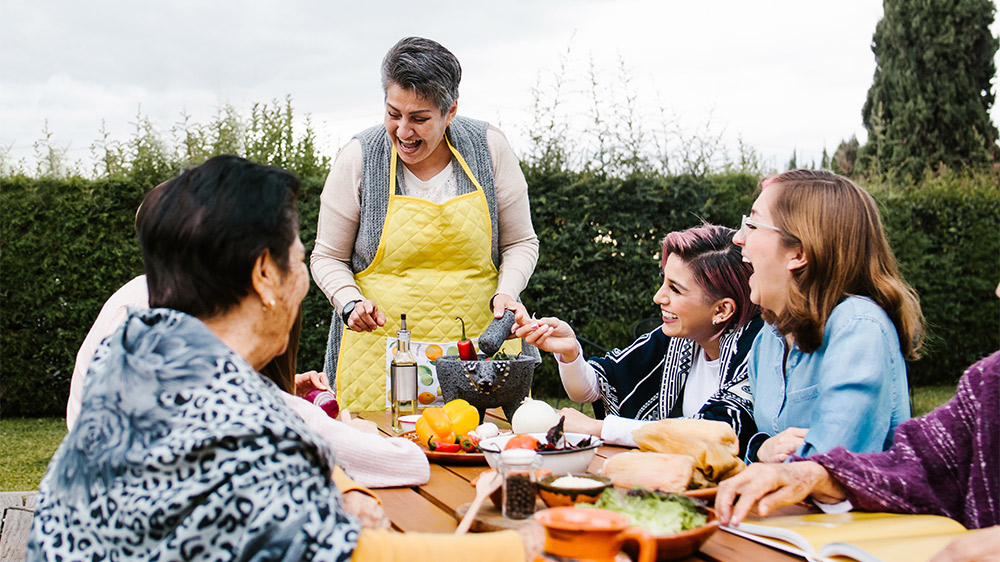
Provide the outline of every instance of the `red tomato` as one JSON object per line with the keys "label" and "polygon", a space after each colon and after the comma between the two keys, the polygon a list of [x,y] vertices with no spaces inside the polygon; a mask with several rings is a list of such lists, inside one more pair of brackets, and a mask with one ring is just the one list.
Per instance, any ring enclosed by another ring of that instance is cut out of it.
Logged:
{"label": "red tomato", "polygon": [[540,443],[537,439],[529,435],[525,435],[517,435],[510,439],[505,446],[504,449],[513,449],[520,448],[524,449],[537,450]]}

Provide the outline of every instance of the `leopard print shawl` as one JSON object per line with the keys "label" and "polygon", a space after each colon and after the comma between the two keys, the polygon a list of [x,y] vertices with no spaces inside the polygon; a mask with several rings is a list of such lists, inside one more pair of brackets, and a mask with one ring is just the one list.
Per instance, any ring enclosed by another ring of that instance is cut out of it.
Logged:
{"label": "leopard print shawl", "polygon": [[27,560],[348,560],[355,546],[360,526],[343,512],[340,495],[329,477],[334,452],[285,406],[275,385],[261,376],[197,319],[171,309],[132,310],[124,325],[101,344],[86,379],[81,416],[55,453],[40,487],[39,499],[29,538]]}

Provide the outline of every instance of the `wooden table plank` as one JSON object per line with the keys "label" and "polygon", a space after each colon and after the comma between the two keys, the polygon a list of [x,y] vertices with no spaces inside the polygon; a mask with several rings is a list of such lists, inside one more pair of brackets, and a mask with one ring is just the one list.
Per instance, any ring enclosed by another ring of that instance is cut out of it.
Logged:
{"label": "wooden table plank", "polygon": [[0,511],[2,518],[2,533],[0,533],[0,562],[24,561],[25,559],[30,529],[34,513],[33,509],[22,507],[9,507]]}
{"label": "wooden table plank", "polygon": [[457,507],[472,500],[475,495],[475,490],[471,485],[469,480],[442,466],[431,462],[431,474],[429,482],[419,488],[419,493],[440,508],[448,513],[454,514]]}
{"label": "wooden table plank", "polygon": [[380,488],[377,493],[382,502],[383,507],[390,519],[393,528],[399,531],[406,532],[452,533],[457,528],[457,522],[452,514],[448,513],[413,489],[409,488]]}

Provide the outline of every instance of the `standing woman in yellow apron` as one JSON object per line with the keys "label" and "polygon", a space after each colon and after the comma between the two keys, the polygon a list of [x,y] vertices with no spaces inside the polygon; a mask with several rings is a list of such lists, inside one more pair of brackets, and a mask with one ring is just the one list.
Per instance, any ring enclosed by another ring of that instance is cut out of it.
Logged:
{"label": "standing woman in yellow apron", "polygon": [[399,329],[400,314],[406,314],[414,342],[457,342],[461,333],[455,316],[463,316],[469,334],[480,334],[494,317],[501,317],[505,309],[524,310],[517,300],[535,268],[539,246],[531,223],[527,187],[517,159],[503,134],[489,123],[456,116],[461,67],[453,53],[432,40],[409,37],[393,46],[382,61],[382,84],[385,95],[385,123],[360,132],[340,150],[322,192],[316,244],[310,260],[313,277],[334,308],[325,366],[342,406],[355,411],[386,408],[386,341]]}

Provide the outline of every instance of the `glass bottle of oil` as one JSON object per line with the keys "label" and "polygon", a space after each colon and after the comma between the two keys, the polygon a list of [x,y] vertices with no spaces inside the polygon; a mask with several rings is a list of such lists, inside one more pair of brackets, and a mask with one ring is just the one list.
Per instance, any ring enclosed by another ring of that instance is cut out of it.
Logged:
{"label": "glass bottle of oil", "polygon": [[401,314],[401,329],[397,331],[397,349],[390,366],[390,395],[392,426],[395,432],[403,432],[399,419],[400,415],[417,414],[417,366],[416,359],[410,350],[411,333],[406,326],[406,314]]}

